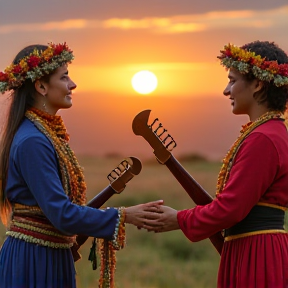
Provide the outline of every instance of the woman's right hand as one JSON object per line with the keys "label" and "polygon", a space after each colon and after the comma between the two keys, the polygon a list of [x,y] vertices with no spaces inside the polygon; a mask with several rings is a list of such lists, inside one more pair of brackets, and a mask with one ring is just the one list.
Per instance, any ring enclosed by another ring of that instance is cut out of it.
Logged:
{"label": "woman's right hand", "polygon": [[162,205],[159,210],[157,214],[155,212],[153,219],[148,219],[145,221],[145,225],[142,227],[148,231],[153,231],[157,233],[162,232],[166,232],[174,230],[180,229],[178,221],[177,216],[178,211],[170,207]]}
{"label": "woman's right hand", "polygon": [[146,222],[149,218],[150,220],[157,219],[157,214],[160,213],[161,209],[160,209],[164,202],[163,200],[156,200],[158,201],[154,201],[125,208],[125,223],[133,224],[139,228],[141,228],[146,225]]}

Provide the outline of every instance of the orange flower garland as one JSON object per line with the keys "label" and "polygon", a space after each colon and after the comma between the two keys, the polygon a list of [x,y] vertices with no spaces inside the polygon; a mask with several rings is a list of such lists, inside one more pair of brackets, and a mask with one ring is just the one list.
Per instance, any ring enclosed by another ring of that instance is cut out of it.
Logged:
{"label": "orange flower garland", "polygon": [[237,69],[240,73],[245,74],[252,72],[254,76],[262,81],[273,82],[274,86],[280,87],[288,84],[288,63],[280,64],[276,61],[268,61],[263,58],[259,55],[256,55],[255,52],[249,51],[246,50],[229,43],[229,44],[224,46],[224,49],[220,51],[221,55],[216,58],[219,58],[222,65],[229,69],[230,67]]}
{"label": "orange flower garland", "polygon": [[26,112],[25,116],[34,123],[37,128],[45,135],[50,139],[54,147],[57,154],[60,168],[62,184],[65,192],[69,197],[72,202],[79,205],[84,205],[86,202],[86,184],[84,179],[83,170],[79,164],[74,153],[71,149],[68,143],[69,139],[66,128],[62,119],[61,116],[54,116],[44,112],[35,108],[31,108]]}
{"label": "orange flower garland", "polygon": [[[57,154],[60,168],[62,183],[65,192],[73,203],[80,205],[84,205],[86,201],[86,186],[82,169],[68,143],[69,137],[61,116],[53,116],[35,108],[30,108],[25,115],[28,119],[32,121],[39,130],[51,140]],[[115,251],[124,248],[126,239],[125,226],[125,212],[124,207],[118,208],[118,209],[119,219],[113,236],[113,240],[109,241],[104,239],[98,239],[99,252],[101,256],[101,269],[99,282],[100,288],[114,288],[114,274],[116,266],[116,258]],[[88,258],[93,262],[93,269],[96,268],[96,257],[94,256],[95,242],[91,250],[91,257]]]}
{"label": "orange flower garland", "polygon": [[16,89],[20,87],[28,78],[33,82],[37,79],[39,79],[43,76],[49,74],[56,69],[61,66],[65,63],[70,63],[74,58],[73,52],[66,43],[60,44],[49,43],[47,49],[43,51],[39,50],[35,48],[33,52],[27,56],[20,60],[20,62],[16,64],[12,64],[7,67],[4,72],[0,72],[0,92],[3,93],[12,89]]}
{"label": "orange flower garland", "polygon": [[249,122],[245,125],[242,126],[242,130],[239,132],[241,133],[228,152],[223,160],[223,163],[220,171],[218,177],[216,191],[216,197],[221,193],[224,188],[229,177],[229,174],[233,164],[233,162],[242,143],[246,138],[255,128],[271,119],[280,118],[284,120],[283,115],[281,112],[275,111],[271,111],[264,114],[253,122]]}

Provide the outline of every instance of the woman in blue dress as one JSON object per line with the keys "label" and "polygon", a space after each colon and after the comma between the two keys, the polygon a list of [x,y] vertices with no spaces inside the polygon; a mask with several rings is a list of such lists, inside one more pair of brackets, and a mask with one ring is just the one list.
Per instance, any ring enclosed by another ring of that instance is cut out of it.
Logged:
{"label": "woman in blue dress", "polygon": [[50,43],[49,45],[31,45],[20,51],[10,66],[0,73],[0,92],[11,91],[12,101],[6,127],[3,135],[0,160],[1,174],[0,198],[2,222],[9,218],[7,237],[0,251],[0,288],[72,288],[76,287],[74,262],[71,248],[75,243],[77,234],[106,239],[104,258],[100,280],[100,287],[113,287],[113,267],[115,267],[113,250],[123,247],[125,239],[125,223],[130,223],[142,228],[145,218],[151,217],[151,212],[144,211],[149,207],[155,207],[155,212],[163,202],[157,201],[125,208],[95,209],[85,206],[86,196],[86,187],[82,170],[68,143],[69,137],[61,117],[56,115],[58,110],[72,107],[72,91],[77,87],[68,74],[68,65],[74,58],[73,53],[67,45]]}

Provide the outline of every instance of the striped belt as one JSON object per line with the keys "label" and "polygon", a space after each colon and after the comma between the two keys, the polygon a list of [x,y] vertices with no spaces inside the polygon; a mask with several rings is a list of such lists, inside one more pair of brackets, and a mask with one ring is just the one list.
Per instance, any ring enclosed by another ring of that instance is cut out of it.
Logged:
{"label": "striped belt", "polygon": [[75,236],[68,236],[64,235],[52,225],[50,221],[46,217],[38,206],[28,206],[17,203],[14,203],[12,217],[10,225],[6,235],[23,240],[27,242],[34,243],[39,245],[46,246],[53,248],[57,248],[68,249],[73,246],[76,238]]}

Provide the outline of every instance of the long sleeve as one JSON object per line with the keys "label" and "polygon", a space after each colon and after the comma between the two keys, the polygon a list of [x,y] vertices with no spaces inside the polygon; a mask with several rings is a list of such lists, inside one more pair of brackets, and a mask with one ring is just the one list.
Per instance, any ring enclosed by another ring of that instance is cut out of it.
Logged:
{"label": "long sleeve", "polygon": [[228,181],[225,187],[217,199],[216,199],[209,204],[204,206],[197,206],[192,209],[183,210],[178,212],[177,216],[180,227],[185,235],[192,241],[198,241],[207,238],[217,232],[230,227],[242,220],[257,203],[270,186],[275,180],[279,166],[279,155],[272,141],[264,134],[255,132],[248,136],[240,147],[232,167]]}
{"label": "long sleeve", "polygon": [[[7,195],[11,202],[18,202],[24,204],[31,205],[35,200],[45,215],[57,229],[66,234],[82,234],[102,238],[112,238],[118,219],[118,213],[117,209],[110,209],[102,210],[73,204],[65,193],[63,189],[59,173],[57,158],[54,148],[48,139],[43,135],[37,132],[35,135],[22,139],[11,151],[9,168],[11,172],[8,176],[8,184]],[[31,200],[31,193],[33,197]]]}

